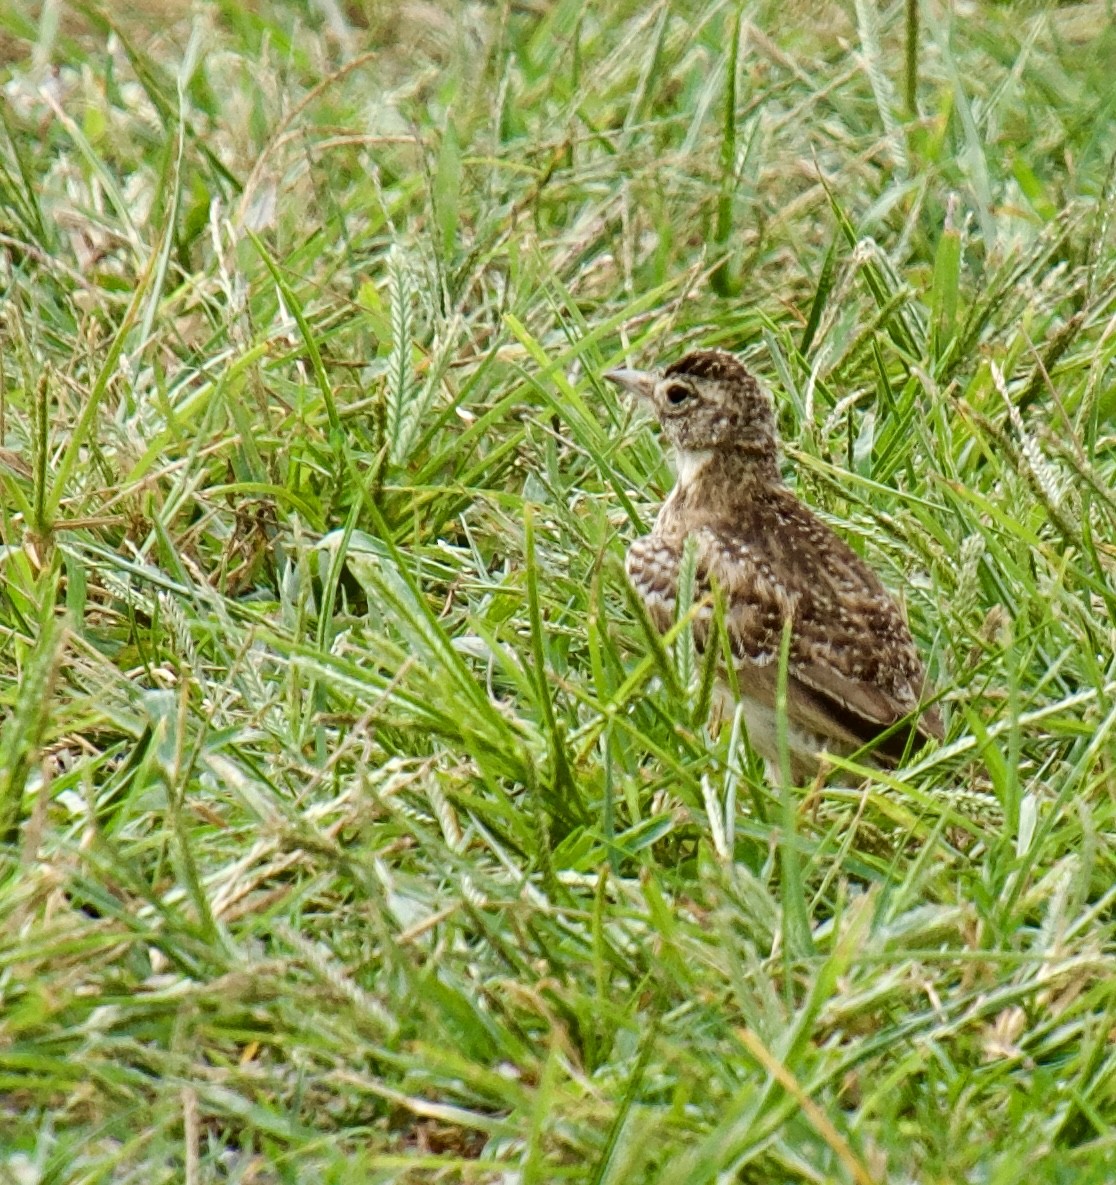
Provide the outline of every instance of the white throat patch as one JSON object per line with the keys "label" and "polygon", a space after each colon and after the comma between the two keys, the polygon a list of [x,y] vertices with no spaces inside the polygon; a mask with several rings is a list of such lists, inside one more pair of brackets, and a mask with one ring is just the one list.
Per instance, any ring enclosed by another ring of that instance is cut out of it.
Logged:
{"label": "white throat patch", "polygon": [[692,482],[712,457],[712,452],[708,450],[692,450],[676,449],[675,454],[677,477],[677,484],[682,485],[687,485]]}

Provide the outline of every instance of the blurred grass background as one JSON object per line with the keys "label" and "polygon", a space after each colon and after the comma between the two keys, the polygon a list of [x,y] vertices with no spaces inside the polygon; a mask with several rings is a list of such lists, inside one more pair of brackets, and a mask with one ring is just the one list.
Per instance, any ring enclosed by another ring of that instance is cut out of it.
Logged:
{"label": "blurred grass background", "polygon": [[[1116,253],[1113,246],[1116,27],[1109,4],[651,2],[382,3],[0,3],[0,1182],[649,1182],[1108,1182],[1116,1178],[1116,960],[1112,834],[1116,812]],[[947,743],[893,774],[838,772],[824,788],[772,789],[734,730],[710,734],[701,677],[684,630],[664,648],[633,612],[620,561],[672,481],[655,433],[598,376],[611,365],[669,360],[697,343],[737,350],[775,392],[792,480],[902,594],[950,720]]]}

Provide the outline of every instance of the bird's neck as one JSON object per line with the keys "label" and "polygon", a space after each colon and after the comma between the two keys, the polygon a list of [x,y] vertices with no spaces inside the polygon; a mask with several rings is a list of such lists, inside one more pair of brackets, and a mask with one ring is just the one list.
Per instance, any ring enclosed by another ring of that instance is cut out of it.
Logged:
{"label": "bird's neck", "polygon": [[683,489],[714,497],[719,490],[722,496],[729,495],[735,490],[759,486],[766,487],[783,484],[776,452],[765,443],[761,446],[738,442],[734,447],[700,451],[676,449],[676,490]]}
{"label": "bird's neck", "polygon": [[703,472],[714,461],[714,453],[710,450],[698,450],[676,449],[675,454],[676,482],[675,488],[688,486],[701,480]]}
{"label": "bird's neck", "polygon": [[761,498],[764,492],[783,485],[776,456],[768,449],[752,449],[737,447],[731,450],[676,450],[676,482],[658,517],[657,529],[662,533],[686,535],[696,522],[732,517],[736,507]]}

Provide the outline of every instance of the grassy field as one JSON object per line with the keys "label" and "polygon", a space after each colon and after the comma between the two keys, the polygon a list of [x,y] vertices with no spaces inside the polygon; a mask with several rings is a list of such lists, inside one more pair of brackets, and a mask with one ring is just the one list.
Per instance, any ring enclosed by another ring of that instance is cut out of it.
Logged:
{"label": "grassy field", "polygon": [[[468,4],[343,0],[89,5],[0,1],[0,1182],[593,1183],[1106,1183],[1116,1180],[1116,256],[1116,24],[1105,2],[1068,5],[528,0]],[[626,588],[621,559],[672,481],[656,432],[599,375],[611,365],[669,361],[696,343],[737,350],[774,391],[794,484],[900,592],[942,698],[948,740],[893,773],[836,769],[823,786],[773,787],[734,729],[710,731],[686,627],[665,647],[646,632]]]}

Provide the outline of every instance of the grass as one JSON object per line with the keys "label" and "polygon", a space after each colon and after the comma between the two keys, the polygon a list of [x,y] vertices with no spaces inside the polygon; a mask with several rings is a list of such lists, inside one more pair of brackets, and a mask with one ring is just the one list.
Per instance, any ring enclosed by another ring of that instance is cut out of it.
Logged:
{"label": "grass", "polygon": [[[1107,5],[665,3],[381,4],[28,5],[0,0],[0,276],[0,703],[0,1181],[9,1182],[941,1182],[1109,1182],[1116,1174],[1116,631],[1116,260],[1112,226],[1116,30]],[[623,360],[670,359],[697,342],[737,350],[774,390],[796,486],[904,595],[950,722],[946,742],[891,774],[836,770],[824,787],[772,788],[734,728],[710,733],[706,674],[682,629],[664,646],[626,590],[621,558],[672,480],[655,432],[598,376]]]}

